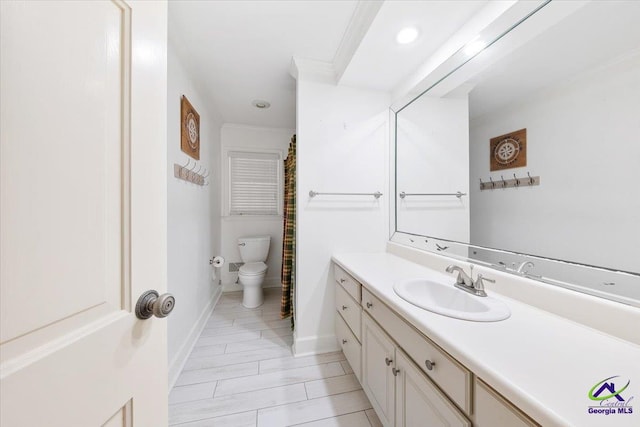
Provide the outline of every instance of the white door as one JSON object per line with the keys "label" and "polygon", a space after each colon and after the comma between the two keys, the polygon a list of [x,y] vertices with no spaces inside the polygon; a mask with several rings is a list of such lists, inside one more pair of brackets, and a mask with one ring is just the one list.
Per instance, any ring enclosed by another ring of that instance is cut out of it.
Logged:
{"label": "white door", "polygon": [[3,427],[104,426],[157,427],[167,425],[166,319],[138,320],[133,311],[139,295],[149,289],[166,290],[166,62],[167,4],[160,2],[84,1],[1,1],[0,92],[1,230],[0,313],[0,423]]}
{"label": "white door", "polygon": [[362,386],[384,427],[390,427],[394,425],[395,417],[394,413],[395,407],[395,377],[393,373],[395,353],[395,345],[384,331],[366,313],[362,318]]}
{"label": "white door", "polygon": [[[470,427],[471,423],[466,418],[437,388],[414,364],[401,350],[397,349],[396,354],[396,404],[396,427]],[[495,426],[504,426],[508,424],[495,424]]]}

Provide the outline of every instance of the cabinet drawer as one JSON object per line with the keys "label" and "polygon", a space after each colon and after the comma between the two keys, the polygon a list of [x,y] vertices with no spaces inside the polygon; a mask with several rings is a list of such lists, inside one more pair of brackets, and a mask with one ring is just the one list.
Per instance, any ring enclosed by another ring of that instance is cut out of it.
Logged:
{"label": "cabinet drawer", "polygon": [[[363,309],[367,312],[377,321],[420,368],[432,380],[467,414],[471,413],[471,400],[472,374],[463,366],[401,318],[364,287],[362,298]],[[426,361],[431,362],[432,368],[428,369]]]}
{"label": "cabinet drawer", "polygon": [[334,263],[334,278],[346,291],[350,295],[359,303],[361,302],[361,284],[352,277],[347,273],[340,267]]}
{"label": "cabinet drawer", "polygon": [[337,312],[335,316],[336,335],[343,352],[348,362],[352,368],[356,377],[361,381],[361,344],[355,337],[340,315]]}
{"label": "cabinet drawer", "polygon": [[361,306],[348,294],[346,290],[336,283],[335,303],[336,309],[343,318],[357,339],[361,342]]}

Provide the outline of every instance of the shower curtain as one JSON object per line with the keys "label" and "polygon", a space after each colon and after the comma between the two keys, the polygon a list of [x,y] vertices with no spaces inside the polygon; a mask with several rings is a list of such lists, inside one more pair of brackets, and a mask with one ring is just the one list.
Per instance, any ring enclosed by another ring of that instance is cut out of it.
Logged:
{"label": "shower curtain", "polygon": [[281,278],[282,286],[281,311],[280,315],[282,319],[291,316],[292,329],[294,325],[294,319],[293,315],[294,307],[293,303],[295,284],[295,245],[296,223],[296,135],[292,136],[287,156],[284,162],[284,178],[283,235],[282,260]]}

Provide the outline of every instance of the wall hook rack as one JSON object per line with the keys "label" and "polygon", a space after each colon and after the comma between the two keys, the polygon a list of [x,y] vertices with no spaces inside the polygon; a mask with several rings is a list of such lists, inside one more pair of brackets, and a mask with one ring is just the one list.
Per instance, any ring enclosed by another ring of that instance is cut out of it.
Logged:
{"label": "wall hook rack", "polygon": [[191,163],[191,159],[189,159],[185,165],[174,163],[174,177],[182,180],[196,184],[196,185],[205,186],[210,184],[204,180],[210,174],[205,167],[204,169],[207,173],[204,175],[203,168],[201,164],[196,172],[195,170],[196,166],[198,166],[197,162],[193,161],[193,166],[189,167]]}
{"label": "wall hook rack", "polygon": [[531,176],[529,172],[527,172],[527,177],[523,177],[519,178],[514,172],[513,179],[506,179],[501,175],[499,180],[494,181],[491,176],[489,178],[489,182],[483,182],[482,178],[479,178],[480,184],[480,190],[492,190],[498,188],[503,188],[501,189],[509,188],[525,186],[536,186],[540,185],[540,176]]}

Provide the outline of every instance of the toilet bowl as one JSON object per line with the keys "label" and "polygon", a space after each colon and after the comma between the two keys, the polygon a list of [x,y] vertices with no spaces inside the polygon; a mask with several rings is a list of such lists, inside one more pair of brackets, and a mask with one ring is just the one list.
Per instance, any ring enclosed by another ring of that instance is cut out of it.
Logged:
{"label": "toilet bowl", "polygon": [[243,288],[243,298],[242,305],[248,308],[255,308],[261,306],[264,300],[262,288],[262,284],[267,272],[267,266],[264,262],[267,260],[270,242],[270,236],[260,236],[256,237],[246,237],[237,239],[241,258],[245,262],[240,268],[238,274],[239,283]]}
{"label": "toilet bowl", "polygon": [[255,308],[261,306],[264,300],[262,286],[265,276],[266,276],[267,266],[264,262],[253,262],[244,264],[239,270],[239,282],[243,288],[243,298],[242,305],[248,308]]}

